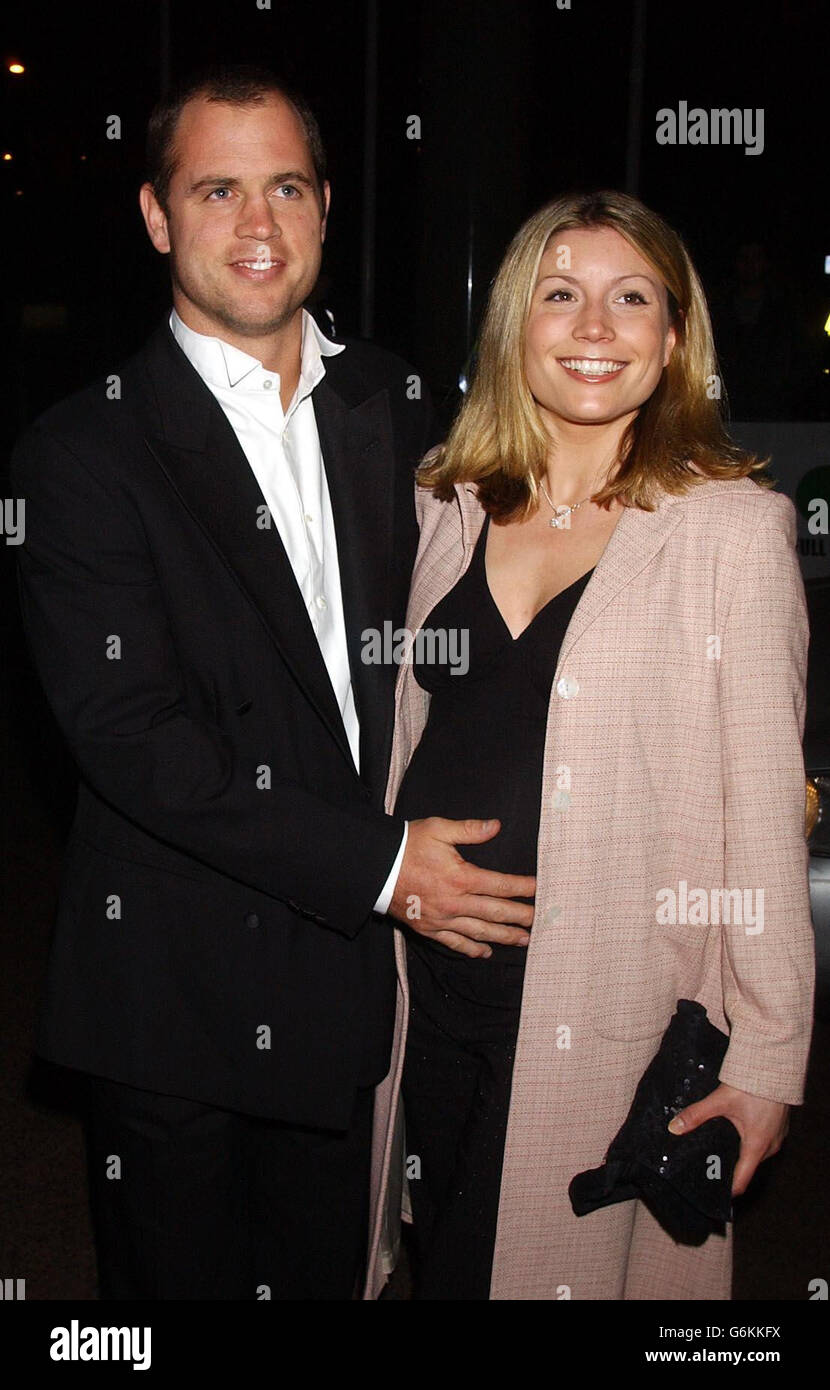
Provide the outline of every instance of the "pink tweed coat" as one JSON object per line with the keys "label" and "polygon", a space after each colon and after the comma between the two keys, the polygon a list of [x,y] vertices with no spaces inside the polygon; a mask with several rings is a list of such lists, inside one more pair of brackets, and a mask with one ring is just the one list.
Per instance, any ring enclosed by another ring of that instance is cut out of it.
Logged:
{"label": "pink tweed coat", "polygon": [[[802,753],[807,626],[803,588],[794,551],[795,513],[788,499],[743,480],[699,482],[680,498],[663,494],[656,511],[625,510],[575,610],[558,656],[547,721],[535,907],[512,1089],[490,1295],[493,1300],[729,1299],[731,1280],[731,1228],[697,1248],[675,1244],[637,1199],[575,1218],[566,1192],[572,1175],[600,1164],[680,997],[700,1000],[730,1041],[719,1078],[745,1091],[791,1104],[801,1103],[812,1020],[814,953],[804,832],[805,786]],[[388,1272],[400,1208],[402,1148],[399,1094],[408,1005],[404,949],[397,931],[398,1017],[392,1068],[376,1096],[371,1236],[365,1298],[377,1297]],[[414,633],[466,569],[485,517],[472,484],[458,484],[448,504],[418,491],[421,534],[406,625]],[[402,662],[396,687],[396,724],[386,802],[389,811],[426,721],[429,698]],[[720,901],[716,889],[740,889],[746,915]],[[470,816],[489,814],[490,808],[469,807]]]}

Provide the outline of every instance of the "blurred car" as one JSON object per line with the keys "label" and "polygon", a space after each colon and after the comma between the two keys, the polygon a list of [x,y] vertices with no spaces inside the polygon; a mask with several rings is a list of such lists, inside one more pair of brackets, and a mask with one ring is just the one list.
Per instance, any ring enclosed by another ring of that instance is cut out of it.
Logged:
{"label": "blurred car", "polygon": [[830,576],[806,580],[805,585],[810,623],[810,642],[807,684],[807,704],[804,741],[805,768],[807,775],[807,817],[810,896],[816,943],[816,1015],[823,1021],[830,1021]]}

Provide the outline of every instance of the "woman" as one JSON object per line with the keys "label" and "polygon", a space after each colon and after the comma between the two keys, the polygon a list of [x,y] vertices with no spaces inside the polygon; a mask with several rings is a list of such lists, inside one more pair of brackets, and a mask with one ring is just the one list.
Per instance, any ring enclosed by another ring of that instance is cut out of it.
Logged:
{"label": "woman", "polygon": [[[428,815],[497,817],[499,833],[463,853],[481,865],[538,877],[530,945],[494,945],[421,929],[416,914],[398,943],[401,1001],[396,1059],[378,1105],[375,1231],[368,1296],[384,1278],[377,1249],[399,1096],[404,1023],[409,1022],[403,1092],[418,1262],[416,1297],[453,1299],[729,1299],[732,1228],[698,1246],[676,1245],[639,1200],[631,1200],[576,1218],[567,1197],[572,1176],[600,1164],[680,998],[699,1000],[730,1041],[715,1092],[680,1115],[688,1131],[717,1114],[728,1116],[742,1137],[732,1192],[743,1191],[761,1159],[777,1151],[786,1132],[788,1105],[801,1103],[811,1024],[813,971],[801,750],[807,629],[790,501],[770,491],[760,463],[730,444],[722,427],[710,326],[702,289],[682,242],[661,219],[629,195],[606,193],[558,200],[535,214],[517,234],[494,283],[481,338],[478,372],[445,446],[419,470],[421,531],[406,626],[469,634],[466,672],[415,654],[398,672],[396,727],[387,803],[411,820]],[[699,909],[723,888],[740,890],[747,916]],[[666,911],[695,891],[698,910]]]}

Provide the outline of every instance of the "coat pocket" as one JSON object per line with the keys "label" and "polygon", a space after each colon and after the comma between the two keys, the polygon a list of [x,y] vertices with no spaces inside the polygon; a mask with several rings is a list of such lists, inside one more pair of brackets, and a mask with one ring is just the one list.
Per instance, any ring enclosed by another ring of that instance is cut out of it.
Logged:
{"label": "coat pocket", "polygon": [[592,1022],[597,1035],[611,1040],[630,1041],[661,1038],[681,997],[695,998],[703,977],[710,927],[662,926],[654,920],[644,922],[624,917],[611,919],[595,918],[593,923],[592,982]]}

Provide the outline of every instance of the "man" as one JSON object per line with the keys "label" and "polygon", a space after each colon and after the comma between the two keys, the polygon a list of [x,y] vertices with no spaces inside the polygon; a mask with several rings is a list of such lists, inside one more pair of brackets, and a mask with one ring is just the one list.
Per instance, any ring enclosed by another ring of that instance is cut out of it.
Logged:
{"label": "man", "polygon": [[24,621],[43,683],[81,773],[38,1041],[42,1056],[90,1074],[89,1166],[103,1298],[351,1298],[358,1286],[367,1238],[368,1173],[373,1091],[388,1071],[396,985],[391,913],[470,952],[488,954],[487,941],[526,942],[534,880],[487,873],[464,863],[454,844],[490,838],[497,825],[429,819],[407,826],[382,811],[392,726],[395,669],[361,662],[362,632],[402,622],[416,540],[411,469],[432,440],[429,409],[408,390],[405,364],[366,343],[332,344],[302,307],[318,276],[330,197],[318,127],[307,106],[259,70],[232,69],[196,76],[152,113],[141,208],[153,246],[170,259],[174,312],[120,372],[53,407],[22,437],[13,460],[14,494],[26,498],[27,538],[19,561]]}

